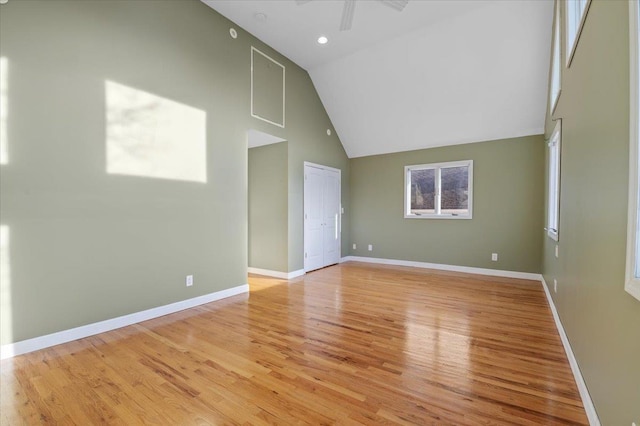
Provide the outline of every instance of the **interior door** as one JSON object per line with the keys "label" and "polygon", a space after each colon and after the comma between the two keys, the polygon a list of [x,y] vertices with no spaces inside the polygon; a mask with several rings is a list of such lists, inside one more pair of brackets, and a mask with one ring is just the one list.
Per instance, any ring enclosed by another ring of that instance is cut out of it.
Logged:
{"label": "interior door", "polygon": [[324,266],[323,233],[324,228],[323,201],[323,181],[324,179],[323,170],[318,168],[305,166],[304,199],[304,240],[305,256],[304,263],[306,271],[317,269]]}
{"label": "interior door", "polygon": [[340,170],[305,162],[304,169],[304,271],[311,271],[340,262],[340,228],[341,222],[340,187],[341,179]]}
{"label": "interior door", "polygon": [[340,259],[340,231],[339,227],[340,211],[340,177],[338,173],[331,170],[327,170],[324,175],[323,184],[323,221],[324,225],[323,240],[323,266],[339,263]]}

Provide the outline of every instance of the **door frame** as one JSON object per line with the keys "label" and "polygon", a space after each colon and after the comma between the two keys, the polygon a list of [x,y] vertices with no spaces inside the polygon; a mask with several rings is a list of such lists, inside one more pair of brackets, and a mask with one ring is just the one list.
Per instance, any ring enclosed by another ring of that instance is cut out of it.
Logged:
{"label": "door frame", "polygon": [[305,193],[307,189],[306,186],[306,167],[311,167],[328,171],[337,172],[339,181],[338,189],[339,205],[338,233],[339,237],[338,250],[339,259],[341,259],[342,233],[342,219],[343,209],[341,195],[342,195],[341,186],[341,169],[306,161],[304,161],[303,164],[303,224],[303,270],[308,273],[305,255],[307,247],[307,230],[305,214]]}

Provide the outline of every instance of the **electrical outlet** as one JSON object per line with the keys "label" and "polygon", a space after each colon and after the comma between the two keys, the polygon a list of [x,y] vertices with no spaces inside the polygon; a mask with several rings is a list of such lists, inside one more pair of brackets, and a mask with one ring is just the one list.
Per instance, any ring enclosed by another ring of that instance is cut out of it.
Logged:
{"label": "electrical outlet", "polygon": [[368,246],[368,251],[372,251],[373,250],[373,246],[374,245],[370,244]]}
{"label": "electrical outlet", "polygon": [[353,250],[356,250],[357,248],[356,242],[355,244],[354,242],[352,246]]}
{"label": "electrical outlet", "polygon": [[492,261],[498,261],[498,254],[496,253],[492,253],[491,258]]}
{"label": "electrical outlet", "polygon": [[554,293],[557,293],[557,279],[552,280],[554,281]]}
{"label": "electrical outlet", "polygon": [[341,207],[341,213],[344,214],[344,207]]}
{"label": "electrical outlet", "polygon": [[559,256],[559,247],[556,243],[555,248],[555,257],[558,258]]}
{"label": "electrical outlet", "polygon": [[193,275],[187,275],[186,278],[186,286],[188,287],[193,285]]}

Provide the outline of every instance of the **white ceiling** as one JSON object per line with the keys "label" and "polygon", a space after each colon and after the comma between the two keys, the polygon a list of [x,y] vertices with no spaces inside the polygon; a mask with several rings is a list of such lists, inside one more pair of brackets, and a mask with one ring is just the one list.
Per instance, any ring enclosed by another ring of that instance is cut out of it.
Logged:
{"label": "white ceiling", "polygon": [[[338,31],[343,7],[342,0],[315,0],[302,4],[292,0],[201,0],[308,71],[349,157],[354,157],[543,133],[545,115],[553,6],[553,0],[411,0],[401,13],[377,1],[358,0],[352,30],[342,32]],[[330,42],[322,47],[315,42],[319,35],[326,35]],[[266,20],[256,20],[255,13],[265,13]]]}

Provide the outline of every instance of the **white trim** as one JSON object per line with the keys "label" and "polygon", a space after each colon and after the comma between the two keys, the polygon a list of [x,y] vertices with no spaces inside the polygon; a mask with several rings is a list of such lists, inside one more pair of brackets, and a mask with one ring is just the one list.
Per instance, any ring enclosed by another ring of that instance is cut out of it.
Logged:
{"label": "white trim", "polygon": [[[561,76],[562,72],[561,59],[560,21],[560,0],[556,0],[554,15],[552,42],[551,69],[550,76],[550,82],[549,87],[550,91],[549,96],[549,108],[551,115],[554,112],[561,94]],[[556,79],[557,76],[557,87],[554,87]],[[554,92],[554,88],[557,90]]]}
{"label": "white trim", "polygon": [[[342,190],[341,169],[315,163],[307,161],[303,161],[303,254],[303,261],[304,265],[303,274],[313,271],[307,268],[307,259],[304,254],[308,252],[308,247],[307,222],[306,218],[307,212],[307,206],[305,202],[307,191],[306,167],[310,167],[338,174],[339,185],[338,186],[338,194],[339,204],[337,230],[339,239],[338,246],[338,263],[340,263],[342,253],[341,249],[342,243],[342,218],[343,214],[342,197]],[[330,266],[329,264],[321,266],[323,267]]]}
{"label": "white trim", "polygon": [[159,317],[229,297],[249,292],[249,284],[244,284],[239,286],[158,307],[106,320],[66,330],[13,343],[2,345],[1,350],[1,359],[5,359],[42,349],[95,335]]}
{"label": "white trim", "polygon": [[594,405],[585,382],[558,314],[544,277],[540,274],[498,270],[451,265],[437,264],[409,261],[353,256],[347,256],[341,259],[341,263],[352,261],[361,262],[435,269],[476,274],[533,280],[541,282],[547,300],[552,313],[553,318],[560,337],[569,363],[590,425],[595,426],[601,425]]}
{"label": "white trim", "polygon": [[[472,219],[473,213],[473,160],[460,160],[456,161],[404,166],[404,219]],[[441,213],[441,170],[444,168],[451,168],[454,167],[468,167],[468,213],[459,215],[457,214],[446,214]],[[410,173],[414,170],[423,170],[426,169],[432,169],[436,172],[434,177],[435,185],[435,206],[434,204],[435,213],[417,214],[410,213],[411,209],[410,193],[411,189],[411,182]]]}
{"label": "white trim", "polygon": [[625,290],[640,301],[640,279],[636,278],[638,247],[638,222],[640,214],[638,195],[639,187],[639,180],[638,171],[640,135],[639,131],[640,121],[640,94],[639,37],[639,13],[637,1],[630,1],[629,6],[630,24],[629,22],[630,34],[630,114],[629,175],[628,214]]}
{"label": "white trim", "polygon": [[303,162],[303,167],[308,166],[324,170],[327,170],[335,172],[341,175],[341,169],[319,164],[306,161]]}
{"label": "white trim", "polygon": [[[285,89],[286,81],[286,70],[285,66],[281,64],[274,59],[269,56],[253,46],[251,46],[251,87],[250,91],[251,105],[251,116],[253,117],[282,128],[285,128],[286,93]],[[253,71],[254,69],[253,52],[257,52],[266,58],[282,68],[282,115],[282,123],[277,123],[258,115],[254,113],[254,84]]]}
{"label": "white trim", "polygon": [[[548,179],[547,222],[547,235],[552,239],[557,242],[559,241],[560,205],[561,177],[561,150],[562,128],[562,120],[558,119],[555,126],[548,143],[549,153]],[[553,171],[551,162],[552,156],[556,158]],[[552,212],[556,222],[552,224]]]}
{"label": "white trim", "polygon": [[541,275],[541,282],[550,308],[559,334],[563,345],[579,392],[582,400],[590,426],[600,426],[600,422],[592,400],[576,359],[573,352],[569,341],[558,314],[546,282]]}
{"label": "white trim", "polygon": [[[571,63],[576,50],[578,42],[581,36],[581,32],[582,32],[591,3],[591,0],[586,0],[586,4],[581,16],[580,21],[576,29],[575,37],[571,46],[569,46],[569,25],[568,21],[569,17],[568,6],[570,0],[565,0],[565,24],[566,50],[567,54],[566,63],[567,68],[571,67]],[[571,0],[571,2],[575,2],[579,0]]]}
{"label": "white trim", "polygon": [[283,272],[265,269],[250,267],[248,267],[248,272],[254,274],[273,277],[276,278],[289,280],[301,276],[305,274],[304,268],[302,269],[290,272]]}
{"label": "white trim", "polygon": [[404,266],[450,271],[502,277],[506,277],[520,279],[525,279],[538,281],[542,278],[540,274],[514,271],[499,270],[483,268],[453,265],[441,264],[413,261],[355,256],[349,256],[342,258],[341,262],[351,261],[391,265]]}

